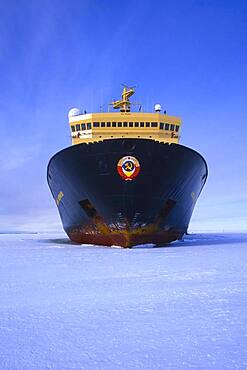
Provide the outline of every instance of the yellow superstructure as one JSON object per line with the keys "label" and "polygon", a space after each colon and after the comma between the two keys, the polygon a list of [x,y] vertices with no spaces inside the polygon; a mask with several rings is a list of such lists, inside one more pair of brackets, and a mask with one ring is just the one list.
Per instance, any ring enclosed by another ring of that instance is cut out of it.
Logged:
{"label": "yellow superstructure", "polygon": [[120,109],[120,112],[110,112],[90,113],[80,114],[80,112],[74,115],[69,115],[69,121],[72,140],[72,144],[88,143],[117,138],[140,138],[156,140],[156,141],[170,143],[178,143],[179,141],[181,125],[181,120],[180,118],[163,114],[158,111],[152,113],[136,112],[130,112],[130,104],[129,97],[135,93],[133,88],[127,89],[125,86],[122,96],[122,100],[115,101],[111,103],[114,109]]}

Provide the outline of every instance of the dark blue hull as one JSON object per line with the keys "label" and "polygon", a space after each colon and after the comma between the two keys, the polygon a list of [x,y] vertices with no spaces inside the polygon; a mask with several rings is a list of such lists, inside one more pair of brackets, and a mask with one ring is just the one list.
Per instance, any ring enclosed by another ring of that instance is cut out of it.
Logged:
{"label": "dark blue hull", "polygon": [[[146,139],[113,139],[95,143],[81,144],[66,148],[53,156],[48,164],[48,183],[54,198],[57,203],[64,229],[72,241],[80,243],[89,243],[107,245],[119,245],[126,247],[144,243],[152,243],[162,245],[180,238],[187,230],[196,201],[205,183],[207,176],[207,165],[202,156],[193,150],[178,144],[166,144]],[[136,178],[131,181],[124,181],[118,173],[117,168],[118,161],[123,157],[128,155],[137,158],[140,164],[140,172]]]}

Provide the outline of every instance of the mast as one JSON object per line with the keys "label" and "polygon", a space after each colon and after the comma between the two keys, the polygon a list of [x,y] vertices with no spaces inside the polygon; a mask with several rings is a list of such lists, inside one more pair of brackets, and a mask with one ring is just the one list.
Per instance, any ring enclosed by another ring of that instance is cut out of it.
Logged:
{"label": "mast", "polygon": [[120,109],[120,112],[130,112],[130,109],[131,103],[129,99],[135,92],[134,88],[130,87],[124,86],[122,94],[122,99],[120,100],[114,101],[109,105],[112,105],[114,109]]}

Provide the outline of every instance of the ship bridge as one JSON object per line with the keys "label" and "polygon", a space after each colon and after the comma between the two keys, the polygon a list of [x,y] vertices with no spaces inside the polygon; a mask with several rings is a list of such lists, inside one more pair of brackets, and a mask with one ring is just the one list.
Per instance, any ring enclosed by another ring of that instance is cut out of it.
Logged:
{"label": "ship bridge", "polygon": [[118,112],[81,113],[78,109],[74,108],[69,111],[69,122],[72,141],[72,145],[83,143],[90,143],[110,139],[124,138],[149,139],[167,143],[178,143],[180,136],[181,119],[180,118],[161,113],[159,104],[155,105],[156,109],[153,113],[135,112],[131,112],[130,109],[131,103],[129,100],[130,96],[134,94],[134,89],[124,87],[121,100],[113,101],[110,105],[115,109],[119,109]]}

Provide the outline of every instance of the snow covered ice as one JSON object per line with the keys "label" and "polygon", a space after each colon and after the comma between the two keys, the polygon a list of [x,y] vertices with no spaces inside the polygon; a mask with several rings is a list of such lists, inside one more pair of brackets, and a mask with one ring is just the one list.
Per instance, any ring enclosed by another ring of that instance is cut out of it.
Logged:
{"label": "snow covered ice", "polygon": [[78,246],[69,242],[64,235],[28,234],[0,235],[0,370],[86,369],[122,369],[243,369],[247,369],[247,234],[204,234],[187,236],[184,242],[177,242],[166,248],[141,247],[130,250],[89,246]]}

